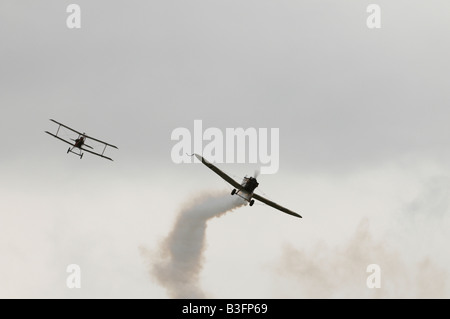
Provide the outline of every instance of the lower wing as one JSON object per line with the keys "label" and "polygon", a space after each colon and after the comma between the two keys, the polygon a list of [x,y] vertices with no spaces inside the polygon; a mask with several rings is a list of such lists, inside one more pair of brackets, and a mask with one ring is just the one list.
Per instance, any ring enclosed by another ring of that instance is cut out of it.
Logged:
{"label": "lower wing", "polygon": [[72,146],[74,146],[76,145],[58,136],[47,131],[44,131],[48,134],[68,144]]}
{"label": "lower wing", "polygon": [[[98,156],[109,160],[113,161],[112,159],[108,157],[98,153],[86,149],[82,147],[80,149],[84,151]],[[48,134],[68,144],[72,146],[75,146],[75,144],[73,144],[66,140],[58,136],[47,131],[44,131]],[[92,147],[88,145],[85,144],[84,146],[86,146],[92,149]]]}
{"label": "lower wing", "polygon": [[81,150],[83,150],[84,151],[100,157],[107,159],[111,161],[112,161],[114,160],[110,158],[101,154],[88,150],[82,147],[81,146]]}

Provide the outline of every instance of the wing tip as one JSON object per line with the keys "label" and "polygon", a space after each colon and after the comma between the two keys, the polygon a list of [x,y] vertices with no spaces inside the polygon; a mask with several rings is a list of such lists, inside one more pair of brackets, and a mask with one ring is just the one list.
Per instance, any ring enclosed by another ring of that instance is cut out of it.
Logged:
{"label": "wing tip", "polygon": [[194,156],[201,162],[207,164],[205,163],[209,164],[209,162],[204,158],[202,156],[195,153],[189,155],[188,153],[189,156]]}

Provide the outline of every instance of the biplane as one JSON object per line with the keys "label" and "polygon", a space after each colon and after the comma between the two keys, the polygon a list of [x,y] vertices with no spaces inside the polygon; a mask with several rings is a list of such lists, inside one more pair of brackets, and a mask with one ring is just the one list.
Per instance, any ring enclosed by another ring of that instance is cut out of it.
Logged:
{"label": "biplane", "polygon": [[[111,158],[104,155],[105,151],[108,146],[113,148],[118,149],[117,147],[113,145],[97,139],[75,130],[67,126],[52,119],[49,120],[59,125],[56,134],[51,133],[47,131],[44,132],[70,145],[69,149],[67,151],[67,155],[69,152],[79,156],[81,160],[84,154],[83,151],[113,161]],[[58,135],[61,128],[62,127],[69,130],[79,135],[76,139],[70,137],[71,142]],[[103,151],[100,153],[95,152],[93,147],[87,144],[86,145],[86,140],[91,140],[100,143],[104,145]],[[74,150],[79,150],[78,152]],[[87,148],[92,150],[85,149]]]}
{"label": "biplane", "polygon": [[259,195],[254,193],[255,189],[259,186],[256,176],[250,177],[244,177],[242,183],[239,183],[226,174],[201,156],[197,154],[192,154],[205,165],[234,187],[230,195],[236,195],[249,202],[250,207],[255,203],[254,199],[258,200],[276,209],[293,216],[300,218],[302,218],[302,216],[263,197]]}

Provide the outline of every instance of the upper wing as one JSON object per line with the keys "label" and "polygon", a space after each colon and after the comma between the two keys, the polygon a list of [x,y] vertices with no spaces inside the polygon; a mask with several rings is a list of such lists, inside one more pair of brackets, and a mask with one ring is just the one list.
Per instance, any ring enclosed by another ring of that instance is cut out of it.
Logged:
{"label": "upper wing", "polygon": [[44,131],[48,134],[54,137],[59,139],[64,142],[72,146],[76,146],[72,143],[71,143],[68,141],[58,136],[47,131]]}
{"label": "upper wing", "polygon": [[56,121],[57,120],[51,119],[49,119],[53,122],[70,130],[80,135],[84,135],[83,134],[63,124]]}
{"label": "upper wing", "polygon": [[212,170],[226,181],[236,188],[240,189],[243,187],[239,183],[230,177],[222,171],[212,164],[210,163],[201,156],[197,154],[194,154],[202,163]]}
{"label": "upper wing", "polygon": [[50,120],[59,125],[65,127],[65,128],[70,130],[78,134],[87,138],[98,142],[111,147],[118,149],[119,148],[113,145],[97,139],[89,136],[73,129],[53,119],[50,119]]}
{"label": "upper wing", "polygon": [[286,213],[297,217],[302,218],[300,215],[271,201],[267,199],[256,194],[253,194],[253,198],[258,200],[281,211]]}

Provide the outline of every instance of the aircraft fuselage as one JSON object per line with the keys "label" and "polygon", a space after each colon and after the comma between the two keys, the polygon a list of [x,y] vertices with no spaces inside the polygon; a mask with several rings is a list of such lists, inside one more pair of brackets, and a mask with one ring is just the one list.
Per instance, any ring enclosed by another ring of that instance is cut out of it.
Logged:
{"label": "aircraft fuselage", "polygon": [[253,194],[254,190],[260,185],[254,177],[245,177],[242,184],[243,188],[242,191],[247,192],[245,193]]}
{"label": "aircraft fuselage", "polygon": [[74,147],[80,148],[81,150],[81,148],[84,144],[85,140],[85,137],[81,136],[75,140]]}
{"label": "aircraft fuselage", "polygon": [[241,183],[242,188],[238,190],[234,189],[231,193],[231,195],[236,195],[244,199],[249,202],[251,207],[254,203],[254,201],[252,198],[254,191],[258,186],[259,184],[256,179],[257,178],[251,177],[244,177],[242,184]]}

